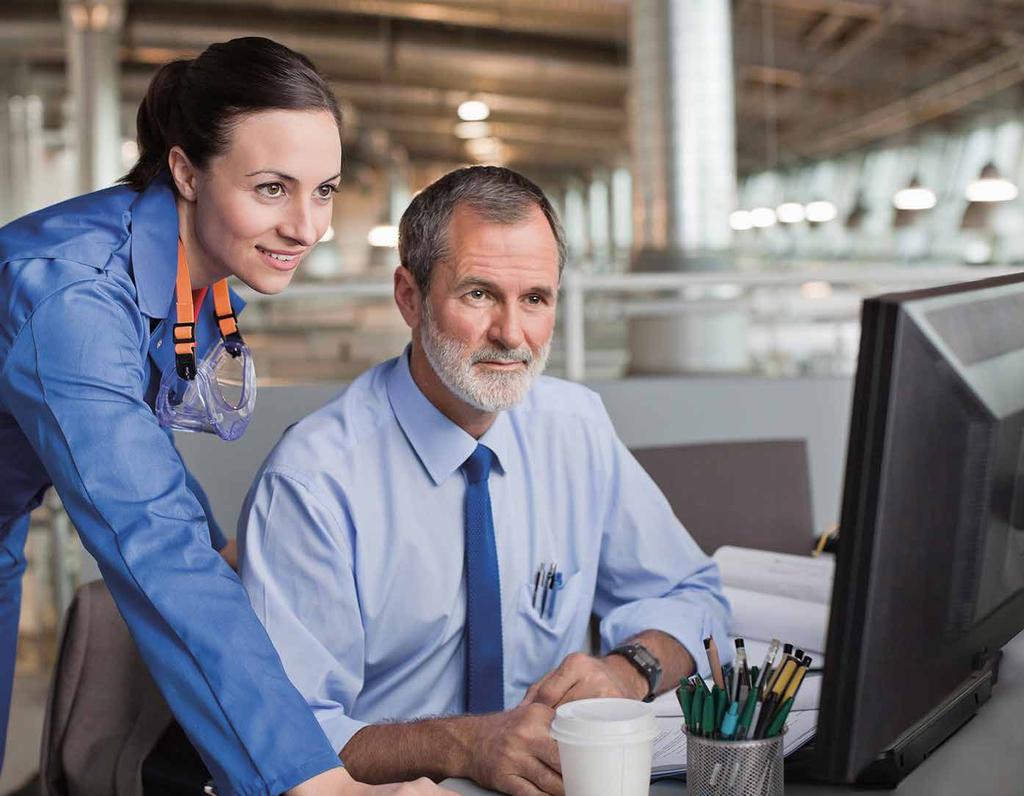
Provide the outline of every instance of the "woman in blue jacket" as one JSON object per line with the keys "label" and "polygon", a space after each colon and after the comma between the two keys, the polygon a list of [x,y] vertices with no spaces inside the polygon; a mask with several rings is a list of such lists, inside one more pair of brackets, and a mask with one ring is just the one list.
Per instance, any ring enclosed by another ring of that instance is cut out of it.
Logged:
{"label": "woman in blue jacket", "polygon": [[[329,87],[307,59],[267,39],[247,38],[213,45],[194,60],[168,63],[155,74],[138,114],[139,161],[119,185],[33,213],[0,229],[0,572],[0,760],[7,723],[29,514],[52,483],[100,570],[154,678],[224,794],[279,794],[440,793],[430,782],[372,788],[350,780],[303,698],[292,686],[235,573],[218,553],[225,541],[171,440],[172,429],[209,431],[231,440],[245,430],[254,397],[254,368],[234,315],[240,303],[223,281],[231,275],[265,295],[284,290],[301,261],[327,229],[341,168],[340,112]],[[244,378],[241,395],[225,396],[218,378],[228,368]]]}

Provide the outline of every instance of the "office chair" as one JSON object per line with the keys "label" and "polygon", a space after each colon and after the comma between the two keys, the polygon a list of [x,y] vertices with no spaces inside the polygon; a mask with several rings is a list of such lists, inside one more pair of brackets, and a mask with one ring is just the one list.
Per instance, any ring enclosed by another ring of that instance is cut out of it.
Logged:
{"label": "office chair", "polygon": [[805,440],[767,440],[763,441],[719,442],[633,449],[633,454],[666,496],[674,512],[703,550],[710,554],[724,544],[804,555],[811,552],[814,531],[807,452]]}
{"label": "office chair", "polygon": [[208,773],[177,724],[150,674],[104,582],[96,580],[79,588],[66,615],[47,704],[41,747],[41,793],[47,796],[151,796],[202,794]]}

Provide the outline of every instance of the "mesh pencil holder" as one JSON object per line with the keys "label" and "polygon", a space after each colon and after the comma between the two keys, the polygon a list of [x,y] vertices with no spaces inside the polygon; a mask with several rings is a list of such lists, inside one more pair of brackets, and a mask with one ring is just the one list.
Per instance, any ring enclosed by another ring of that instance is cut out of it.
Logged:
{"label": "mesh pencil holder", "polygon": [[687,740],[687,796],[781,796],[784,792],[783,769],[783,738],[785,731],[772,738],[739,741],[715,740],[687,732],[684,728]]}

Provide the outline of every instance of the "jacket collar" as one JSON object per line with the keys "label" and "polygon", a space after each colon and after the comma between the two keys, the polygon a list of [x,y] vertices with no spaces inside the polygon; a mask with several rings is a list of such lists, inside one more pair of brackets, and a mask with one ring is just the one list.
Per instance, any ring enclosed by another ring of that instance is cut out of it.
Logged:
{"label": "jacket collar", "polygon": [[175,196],[168,173],[164,171],[141,193],[131,207],[131,260],[139,307],[143,314],[155,319],[165,319],[172,308],[177,269],[178,218]]}

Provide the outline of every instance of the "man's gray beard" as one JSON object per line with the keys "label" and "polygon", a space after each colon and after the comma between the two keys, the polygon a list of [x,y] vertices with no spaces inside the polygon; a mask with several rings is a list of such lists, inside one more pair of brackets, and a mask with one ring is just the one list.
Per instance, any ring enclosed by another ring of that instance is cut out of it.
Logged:
{"label": "man's gray beard", "polygon": [[[535,380],[545,369],[550,351],[550,339],[535,357],[527,345],[513,350],[489,346],[473,351],[459,341],[444,335],[436,326],[427,299],[423,298],[423,322],[420,328],[420,341],[429,363],[447,389],[464,402],[482,411],[495,413],[509,409],[522,401]],[[474,369],[475,364],[483,360],[526,363],[525,369],[507,373],[484,369]]]}

